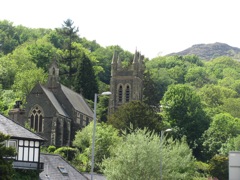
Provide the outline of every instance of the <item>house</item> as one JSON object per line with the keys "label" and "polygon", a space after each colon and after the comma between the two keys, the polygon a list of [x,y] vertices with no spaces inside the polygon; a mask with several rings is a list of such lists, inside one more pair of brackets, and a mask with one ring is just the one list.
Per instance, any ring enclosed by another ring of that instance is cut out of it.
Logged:
{"label": "house", "polygon": [[23,125],[27,123],[29,124],[31,128],[35,130],[38,134],[44,137],[47,141],[45,145],[53,145],[58,147],[63,146],[70,146],[74,138],[77,131],[85,127],[93,118],[93,111],[85,100],[83,96],[75,92],[69,88],[60,83],[59,78],[59,69],[56,61],[53,61],[49,69],[48,81],[45,85],[37,84],[31,91],[28,95],[26,101],[27,101],[26,108],[24,111],[19,108],[21,107],[17,104],[14,109],[9,112],[9,116]]}
{"label": "house", "polygon": [[50,180],[48,179],[55,180],[85,180],[89,179],[72,166],[60,156],[59,155],[51,154],[41,154],[41,163],[42,161],[45,165],[44,164],[44,169],[39,175],[39,179],[42,180]]}
{"label": "house", "polygon": [[6,146],[8,147],[12,147],[16,148],[17,155],[14,157],[12,157],[13,161],[13,168],[18,169],[39,170],[39,171],[43,170],[44,166],[44,165],[40,160],[40,150],[41,146],[45,140],[43,138],[36,134],[30,131],[19,124],[11,120],[0,114],[0,132],[3,132],[2,133],[10,136],[10,139],[6,141]]}

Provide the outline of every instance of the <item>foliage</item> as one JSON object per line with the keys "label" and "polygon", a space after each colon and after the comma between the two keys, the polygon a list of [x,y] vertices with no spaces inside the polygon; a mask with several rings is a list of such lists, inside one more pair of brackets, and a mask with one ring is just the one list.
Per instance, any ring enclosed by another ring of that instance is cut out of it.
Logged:
{"label": "foliage", "polygon": [[[21,72],[18,72],[16,75],[15,82],[14,80],[13,88],[19,98],[22,98],[27,96],[35,85],[38,83],[42,83],[46,82],[47,76],[43,71],[44,70],[40,69],[34,68],[36,69],[32,69]],[[21,99],[23,100],[24,103],[25,101],[25,99]]]}
{"label": "foliage", "polygon": [[30,180],[37,179],[35,180],[39,179],[39,171],[35,170],[20,169],[16,169],[14,173],[14,175],[12,179],[15,180]]}
{"label": "foliage", "polygon": [[160,131],[161,125],[161,120],[159,115],[155,112],[153,108],[146,104],[140,101],[131,101],[131,102],[124,104],[118,108],[115,112],[108,117],[108,121],[107,122],[112,125],[116,128],[120,130],[125,130],[129,128],[130,124],[132,124],[134,130],[135,129],[140,128],[142,129],[146,127],[150,130],[154,130],[158,132]]}
{"label": "foliage", "polygon": [[136,130],[130,134],[125,134],[124,140],[119,143],[116,147],[112,149],[112,156],[103,160],[102,167],[105,176],[109,179],[115,180],[120,179],[127,179],[132,180],[136,179],[140,180],[151,179],[160,179],[160,160],[162,155],[162,178],[165,179],[185,179],[183,180],[192,179],[196,174],[196,170],[194,164],[194,159],[192,155],[191,151],[187,145],[184,141],[173,141],[171,138],[168,142],[164,141],[161,144],[159,136],[151,132],[146,129],[140,130]]}
{"label": "foliage", "polygon": [[[94,152],[95,156],[94,167],[95,172],[100,170],[99,166],[101,163],[103,158],[106,157],[106,158],[110,156],[110,150],[118,144],[121,140],[121,138],[117,135],[119,134],[118,130],[117,130],[110,125],[108,125],[104,123],[97,123],[96,127],[95,142],[95,147]],[[92,145],[93,121],[89,125],[80,131],[77,132],[75,138],[73,142],[73,145],[79,149],[80,153],[76,155],[76,156],[73,163],[74,163],[77,168],[82,171],[90,171],[91,159],[90,160],[91,155]]]}
{"label": "foliage", "polygon": [[143,85],[143,93],[144,99],[143,97],[143,102],[149,105],[150,106],[155,107],[156,109],[160,106],[159,105],[161,94],[159,90],[157,85],[153,79],[149,71],[148,71],[144,74]]}
{"label": "foliage", "polygon": [[209,167],[210,173],[213,177],[217,177],[220,180],[224,180],[228,179],[228,157],[227,157],[223,155],[216,155],[210,160]]}
{"label": "foliage", "polygon": [[90,60],[87,55],[83,52],[81,55],[81,60],[78,66],[77,72],[75,80],[75,88],[76,92],[81,93],[85,98],[90,100],[94,100],[94,94],[97,93],[98,93],[98,86],[96,78],[91,61]]}
{"label": "foliage", "polygon": [[199,157],[200,149],[199,151],[198,147],[200,143],[199,141],[202,134],[209,126],[209,120],[205,113],[201,104],[200,97],[196,93],[190,86],[178,84],[179,85],[171,85],[168,89],[163,98],[161,102],[162,107],[162,114],[164,122],[171,127],[175,129],[175,137],[178,138],[185,136],[187,137],[187,141],[189,145],[193,150],[196,157]]}
{"label": "foliage", "polygon": [[80,41],[79,40],[79,36],[78,38],[77,32],[79,31],[78,27],[76,27],[75,28],[74,23],[71,19],[67,19],[62,26],[62,28],[57,28],[56,31],[61,35],[64,37],[63,46],[65,56],[63,58],[68,67],[68,76],[71,80],[72,79],[73,71],[73,65],[72,67],[73,62],[76,57],[73,54],[73,50],[75,49],[72,44],[74,42]]}
{"label": "foliage", "polygon": [[61,156],[69,161],[72,161],[74,159],[75,155],[78,151],[76,148],[68,147],[61,147],[57,149],[54,151],[54,154],[58,154],[61,155]]}
{"label": "foliage", "polygon": [[230,114],[225,113],[221,113],[214,116],[209,128],[204,132],[203,136],[203,140],[204,140],[203,144],[205,148],[204,153],[206,153],[209,157],[210,158],[212,157],[219,152],[223,144],[229,140],[229,138],[233,138],[238,136],[240,132],[240,119],[232,117]]}
{"label": "foliage", "polygon": [[108,108],[109,100],[109,96],[97,96],[99,97],[99,101],[97,105],[97,115],[99,118],[99,122],[105,122],[105,123],[107,122]]}
{"label": "foliage", "polygon": [[12,179],[14,170],[13,171],[12,162],[11,160],[8,160],[4,157],[11,157],[15,155],[15,149],[10,147],[6,147],[4,142],[10,138],[9,136],[4,134],[1,131],[0,133],[0,175],[1,179],[5,179],[8,180]]}

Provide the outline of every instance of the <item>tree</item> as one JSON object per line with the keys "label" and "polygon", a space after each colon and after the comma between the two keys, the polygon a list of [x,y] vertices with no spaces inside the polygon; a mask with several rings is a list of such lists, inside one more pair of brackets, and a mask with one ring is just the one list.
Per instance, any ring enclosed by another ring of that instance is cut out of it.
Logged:
{"label": "tree", "polygon": [[210,160],[209,165],[209,169],[210,173],[213,177],[217,177],[220,180],[224,180],[228,179],[228,157],[227,157],[223,155],[216,155]]}
{"label": "tree", "polygon": [[12,179],[14,173],[12,165],[12,161],[6,159],[6,157],[12,157],[16,155],[15,152],[14,148],[8,147],[5,146],[5,141],[9,139],[10,138],[9,136],[4,134],[0,132],[0,175],[1,179],[9,180]]}
{"label": "tree", "polygon": [[46,81],[47,77],[47,76],[42,69],[37,69],[36,67],[33,69],[27,70],[22,72],[18,72],[16,75],[15,80],[13,86],[14,91],[15,91],[19,98],[20,98],[24,101],[26,96],[28,95],[34,86],[38,83],[42,83]]}
{"label": "tree", "polygon": [[146,129],[141,130],[139,129],[134,131],[130,134],[124,134],[124,140],[118,143],[112,150],[112,156],[103,160],[102,167],[104,175],[109,179],[113,180],[124,179],[134,180],[136,179],[141,180],[152,179],[150,180],[160,179],[160,161],[162,158],[162,179],[180,179],[189,180],[196,176],[196,168],[194,164],[195,160],[190,149],[185,141],[173,141],[171,138],[169,141],[165,141],[165,138],[161,143],[159,136],[151,132],[145,128]]}
{"label": "tree", "polygon": [[160,91],[158,89],[157,85],[153,80],[149,71],[148,71],[144,74],[143,85],[143,93],[144,97],[143,102],[158,109],[159,108],[160,96],[161,98]]}
{"label": "tree", "polygon": [[81,54],[80,62],[78,65],[77,73],[75,79],[75,88],[76,92],[81,93],[86,99],[93,100],[94,98],[94,94],[97,93],[98,93],[98,85],[93,67],[91,61],[88,57],[83,51]]}
{"label": "tree", "polygon": [[[110,125],[108,125],[104,123],[97,123],[96,127],[95,142],[95,149],[94,153],[95,158],[94,165],[95,169],[94,167],[95,172],[100,170],[100,165],[104,157],[108,158],[110,155],[110,150],[115,146],[121,141],[121,137],[118,136],[119,132],[114,128]],[[91,165],[91,158],[92,140],[93,122],[90,123],[90,124],[83,129],[77,132],[75,138],[73,142],[73,145],[79,149],[80,153],[76,155],[74,162],[73,162],[79,170],[84,171],[90,171]]]}
{"label": "tree", "polygon": [[214,116],[209,128],[204,132],[203,136],[204,142],[203,141],[204,148],[205,146],[204,153],[208,158],[212,158],[215,154],[219,153],[221,148],[223,147],[221,146],[231,138],[237,137],[238,134],[239,136],[240,130],[240,119],[232,117],[230,114],[226,113],[221,113]]}
{"label": "tree", "polygon": [[70,19],[67,19],[62,26],[62,28],[56,29],[58,33],[65,37],[63,48],[65,50],[65,54],[64,61],[66,61],[67,64],[69,69],[68,70],[68,75],[71,80],[73,73],[74,73],[72,68],[73,68],[72,64],[75,58],[72,53],[74,49],[72,43],[75,42],[79,41],[80,39],[77,34],[78,30],[79,31],[78,27],[73,26],[74,22]]}
{"label": "tree", "polygon": [[189,145],[193,150],[195,156],[198,157],[200,156],[200,152],[199,145],[201,144],[199,141],[202,134],[209,126],[209,119],[203,109],[201,104],[200,97],[196,93],[190,86],[186,85],[179,84],[177,85],[171,85],[168,89],[163,98],[161,102],[162,108],[162,114],[164,122],[171,127],[175,129],[175,137],[178,138],[185,136],[187,137],[187,141]]}
{"label": "tree", "polygon": [[108,123],[113,125],[116,128],[120,130],[124,130],[129,128],[131,123],[133,128],[134,129],[140,128],[142,129],[146,127],[150,130],[154,130],[158,132],[160,131],[161,121],[160,116],[155,112],[153,108],[146,104],[140,101],[131,101],[131,102],[124,104],[117,109],[117,111],[112,114],[108,117]]}

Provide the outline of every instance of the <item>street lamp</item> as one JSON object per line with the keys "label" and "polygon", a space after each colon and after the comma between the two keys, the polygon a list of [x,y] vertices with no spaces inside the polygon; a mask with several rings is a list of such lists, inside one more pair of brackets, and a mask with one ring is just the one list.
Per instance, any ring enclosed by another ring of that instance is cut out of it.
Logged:
{"label": "street lamp", "polygon": [[160,157],[160,180],[162,180],[162,150],[163,140],[164,132],[169,132],[173,130],[169,128],[170,129],[163,130],[161,131],[160,144],[160,154],[161,152]]}
{"label": "street lamp", "polygon": [[107,95],[111,95],[111,92],[104,92],[100,94],[95,93],[94,100],[94,115],[93,119],[94,123],[93,128],[92,143],[92,151],[91,162],[92,160],[91,165],[91,180],[93,180],[93,176],[94,164],[94,156],[95,140],[96,124],[96,117],[97,101],[97,97],[102,95],[103,96]]}

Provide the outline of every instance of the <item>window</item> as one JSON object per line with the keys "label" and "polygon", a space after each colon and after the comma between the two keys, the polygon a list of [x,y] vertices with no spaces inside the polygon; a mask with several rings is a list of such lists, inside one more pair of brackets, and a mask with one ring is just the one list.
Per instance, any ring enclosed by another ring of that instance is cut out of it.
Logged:
{"label": "window", "polygon": [[118,100],[121,104],[122,100],[122,89],[123,91],[122,85],[120,85],[118,91]]}
{"label": "window", "polygon": [[126,102],[129,102],[130,98],[130,89],[129,85],[127,85],[126,90]]}
{"label": "window", "polygon": [[41,109],[42,108],[40,108],[37,106],[36,105],[32,111],[31,110],[30,121],[30,127],[36,131],[38,132],[42,132],[43,130],[43,113]]}

